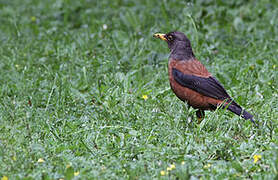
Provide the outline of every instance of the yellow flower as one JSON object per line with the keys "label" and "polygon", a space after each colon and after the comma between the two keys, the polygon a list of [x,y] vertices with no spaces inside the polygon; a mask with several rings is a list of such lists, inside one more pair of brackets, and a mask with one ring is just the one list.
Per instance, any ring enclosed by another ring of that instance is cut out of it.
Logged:
{"label": "yellow flower", "polygon": [[176,168],[175,165],[176,164],[172,164],[171,166],[170,164],[170,167],[172,170]]}
{"label": "yellow flower", "polygon": [[184,165],[186,163],[183,161],[182,160],[181,165]]}
{"label": "yellow flower", "polygon": [[146,99],[147,101],[148,97],[147,95],[143,95],[142,97],[145,101]]}
{"label": "yellow flower", "polygon": [[66,167],[66,168],[70,168],[71,166],[71,164],[67,164]]}
{"label": "yellow flower", "polygon": [[168,168],[167,166],[167,171],[170,171],[176,168],[174,164],[170,165]]}
{"label": "yellow flower", "polygon": [[32,22],[35,22],[36,21],[36,17],[34,16],[32,16],[31,19]]}
{"label": "yellow flower", "polygon": [[211,164],[209,163],[203,167],[207,169],[211,167]]}
{"label": "yellow flower", "polygon": [[77,176],[81,173],[78,171],[76,172],[74,172],[74,176]]}
{"label": "yellow flower", "polygon": [[276,67],[276,65],[273,65],[273,69],[277,68]]}
{"label": "yellow flower", "polygon": [[41,163],[45,162],[43,158],[39,158],[38,161],[40,163]]}
{"label": "yellow flower", "polygon": [[163,171],[160,171],[161,176],[165,176],[166,174],[166,172],[162,170]]}
{"label": "yellow flower", "polygon": [[255,155],[253,156],[254,160],[254,163],[256,163],[263,157],[260,155]]}
{"label": "yellow flower", "polygon": [[15,66],[17,70],[20,68],[20,67],[17,63]]}
{"label": "yellow flower", "polygon": [[16,161],[16,156],[14,156],[12,157],[13,161]]}
{"label": "yellow flower", "polygon": [[0,179],[3,180],[8,180],[8,177],[6,176],[4,176]]}
{"label": "yellow flower", "polygon": [[234,173],[234,177],[238,177],[242,175],[240,173],[236,173],[235,175]]}

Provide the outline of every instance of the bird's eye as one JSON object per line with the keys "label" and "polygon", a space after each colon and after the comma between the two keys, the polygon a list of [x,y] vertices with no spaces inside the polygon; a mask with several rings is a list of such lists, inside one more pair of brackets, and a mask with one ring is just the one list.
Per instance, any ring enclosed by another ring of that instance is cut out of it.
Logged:
{"label": "bird's eye", "polygon": [[173,40],[173,36],[171,35],[169,35],[168,38],[169,40]]}

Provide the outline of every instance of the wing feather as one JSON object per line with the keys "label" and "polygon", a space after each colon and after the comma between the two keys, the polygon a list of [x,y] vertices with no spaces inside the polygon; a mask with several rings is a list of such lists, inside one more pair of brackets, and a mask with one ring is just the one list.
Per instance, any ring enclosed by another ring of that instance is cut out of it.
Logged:
{"label": "wing feather", "polygon": [[174,78],[180,85],[191,89],[198,92],[203,95],[206,96],[221,100],[223,100],[228,99],[229,101],[232,100],[224,88],[217,79],[211,76],[209,77],[201,77],[193,75],[184,74],[177,69],[175,68],[173,68],[172,73]]}

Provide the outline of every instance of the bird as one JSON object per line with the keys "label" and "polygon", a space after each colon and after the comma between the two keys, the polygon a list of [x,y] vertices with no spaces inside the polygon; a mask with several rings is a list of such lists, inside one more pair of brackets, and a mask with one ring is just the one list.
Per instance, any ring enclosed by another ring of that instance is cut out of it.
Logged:
{"label": "bird", "polygon": [[206,68],[195,56],[192,49],[190,40],[188,38],[184,33],[175,31],[164,34],[162,33],[155,33],[153,36],[167,42],[168,46],[170,50],[170,54],[168,62],[168,73],[170,85],[172,90],[175,94],[181,101],[186,102],[191,107],[197,109],[196,114],[199,123],[204,119],[206,110],[214,111],[218,108],[227,109],[232,112],[241,117],[254,123],[253,115],[246,111],[232,99],[223,86]]}

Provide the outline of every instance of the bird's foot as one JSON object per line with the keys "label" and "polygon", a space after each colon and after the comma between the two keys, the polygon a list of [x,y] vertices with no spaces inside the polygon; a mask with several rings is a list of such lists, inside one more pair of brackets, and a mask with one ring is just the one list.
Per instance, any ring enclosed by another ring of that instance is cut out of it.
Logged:
{"label": "bird's foot", "polygon": [[197,117],[198,123],[199,125],[201,123],[204,118],[202,117]]}
{"label": "bird's foot", "polygon": [[197,121],[198,119],[198,124],[200,124],[204,118],[205,114],[204,110],[200,110],[200,108],[197,112],[196,110]]}

